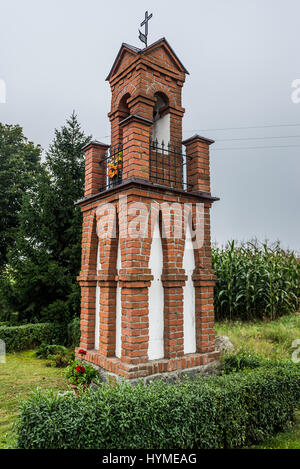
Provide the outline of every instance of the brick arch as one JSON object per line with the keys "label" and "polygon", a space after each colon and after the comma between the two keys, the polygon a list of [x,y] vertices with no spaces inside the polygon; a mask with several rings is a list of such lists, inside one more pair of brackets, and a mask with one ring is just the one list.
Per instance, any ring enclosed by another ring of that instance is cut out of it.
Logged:
{"label": "brick arch", "polygon": [[130,98],[131,97],[130,93],[125,93],[119,101],[118,106],[118,110],[122,112],[127,112],[129,114],[130,112],[129,107],[127,103],[127,102]]}
{"label": "brick arch", "polygon": [[132,83],[129,83],[122,87],[118,94],[117,91],[115,97],[114,101],[114,105],[112,107],[112,112],[116,111],[119,109],[120,103],[124,96],[128,93],[131,98],[134,97],[136,94],[136,88]]}
{"label": "brick arch", "polygon": [[172,92],[170,87],[169,86],[162,83],[159,83],[155,82],[147,86],[146,91],[147,96],[152,99],[155,100],[155,94],[159,92],[165,95],[168,99],[171,106],[175,106],[176,104],[176,100],[174,92]]}

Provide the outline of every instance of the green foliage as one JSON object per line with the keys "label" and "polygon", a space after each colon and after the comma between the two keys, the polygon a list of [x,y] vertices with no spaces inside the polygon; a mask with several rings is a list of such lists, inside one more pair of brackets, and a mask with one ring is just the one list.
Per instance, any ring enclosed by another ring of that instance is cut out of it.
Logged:
{"label": "green foliage", "polygon": [[81,336],[80,328],[80,318],[76,317],[68,324],[67,332],[68,336],[68,343],[69,345],[74,347],[78,347],[80,343],[80,334]]}
{"label": "green foliage", "polygon": [[10,270],[7,264],[9,250],[14,250],[19,223],[19,215],[21,211],[23,196],[30,191],[40,170],[40,164],[41,148],[26,139],[20,126],[16,125],[5,125],[0,123],[0,223],[1,227],[0,234],[0,320],[5,321],[9,319],[9,314],[15,309],[10,303],[10,298],[6,290],[11,287],[12,278],[10,274]]}
{"label": "green foliage", "polygon": [[252,243],[244,243],[237,247],[233,241],[224,249],[216,248],[212,249],[212,262],[217,278],[215,290],[215,311],[217,320],[232,319],[250,320],[256,318],[267,318],[274,319],[282,315],[296,311],[299,307],[300,287],[300,263],[293,252],[285,251],[278,244],[271,246],[267,244],[260,245],[256,242]]}
{"label": "green foliage", "polygon": [[30,349],[35,347],[44,342],[49,344],[54,343],[59,344],[64,343],[66,339],[65,329],[61,324],[49,323],[39,323],[35,324],[29,324],[18,326],[0,326],[0,339],[4,340],[6,347],[6,352],[12,352]]}
{"label": "green foliage", "polygon": [[254,369],[262,366],[262,365],[266,366],[269,364],[275,363],[269,360],[264,358],[260,355],[255,353],[243,350],[243,351],[233,354],[225,354],[221,357],[222,369],[223,373],[227,374],[240,371],[246,368],[250,369]]}
{"label": "green foliage", "polygon": [[8,249],[14,245],[15,239],[15,231],[18,225],[18,214],[21,209],[23,194],[27,192],[32,186],[33,179],[40,169],[40,162],[41,148],[28,141],[24,136],[22,128],[17,125],[4,125],[0,123],[0,217],[1,221],[0,242],[0,271],[4,267],[7,261],[7,257]]}
{"label": "green foliage", "polygon": [[55,344],[42,343],[39,347],[35,354],[37,358],[46,359],[60,352],[65,352],[69,349],[61,345]]}
{"label": "green foliage", "polygon": [[97,370],[91,365],[82,363],[78,360],[75,360],[66,368],[65,373],[66,378],[70,381],[70,383],[77,386],[80,385],[90,384],[98,375]]}
{"label": "green foliage", "polygon": [[217,335],[222,336],[228,336],[235,347],[235,351],[244,350],[251,351],[259,354],[267,358],[276,359],[281,358],[289,360],[293,351],[292,342],[299,338],[300,322],[300,314],[295,314],[289,314],[273,321],[266,320],[240,321],[223,321],[220,323],[216,322],[215,326]]}
{"label": "green foliage", "polygon": [[58,368],[63,368],[67,367],[72,359],[74,359],[74,353],[69,350],[66,352],[61,351],[56,354],[49,356],[50,362],[47,366],[52,366]]}
{"label": "green foliage", "polygon": [[51,362],[47,364],[54,366],[58,368],[63,368],[69,365],[70,361],[72,360],[74,355],[73,351],[62,345],[42,343],[36,352],[36,357],[38,358],[47,359]]}
{"label": "green foliage", "polygon": [[82,132],[74,112],[64,127],[55,131],[55,137],[46,155],[46,160],[35,183],[33,190],[25,194],[19,218],[19,227],[16,239],[15,249],[10,252],[9,258],[13,281],[7,291],[7,296],[10,300],[11,307],[20,312],[20,321],[68,322],[75,316],[79,316],[80,304],[80,293],[76,277],[80,269],[81,249],[81,232],[82,218],[80,208],[74,205],[75,201],[83,197],[84,189],[84,158],[82,147],[91,139]]}
{"label": "green foliage", "polygon": [[105,383],[95,391],[90,389],[76,397],[70,393],[56,394],[50,391],[44,393],[40,391],[35,392],[29,400],[22,404],[18,427],[18,447],[26,449],[37,448],[84,449],[151,449],[228,448],[241,447],[260,442],[268,436],[289,426],[293,419],[294,411],[300,400],[300,368],[292,364],[278,364],[266,367],[263,365],[253,370],[245,369],[241,372],[218,377],[200,378],[196,381],[188,381],[172,384],[156,381],[147,386],[141,383],[134,387],[127,383],[117,384],[113,387]]}

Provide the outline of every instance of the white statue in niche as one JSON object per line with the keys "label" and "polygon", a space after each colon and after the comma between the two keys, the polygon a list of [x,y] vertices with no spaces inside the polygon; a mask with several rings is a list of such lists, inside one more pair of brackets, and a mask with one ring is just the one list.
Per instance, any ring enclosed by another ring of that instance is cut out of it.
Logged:
{"label": "white statue in niche", "polygon": [[167,146],[170,140],[170,114],[168,111],[168,100],[166,96],[159,92],[155,94],[156,102],[154,109],[153,116],[153,132],[152,137],[155,142],[156,138],[160,146],[162,142]]}

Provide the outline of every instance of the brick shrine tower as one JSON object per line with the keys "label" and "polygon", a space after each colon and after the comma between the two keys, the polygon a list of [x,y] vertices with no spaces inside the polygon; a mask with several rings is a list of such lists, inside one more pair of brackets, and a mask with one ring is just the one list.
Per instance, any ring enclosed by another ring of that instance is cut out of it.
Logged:
{"label": "brick shrine tower", "polygon": [[[215,277],[211,267],[210,207],[218,199],[210,195],[209,147],[214,141],[196,135],[182,142],[182,119],[185,111],[182,105],[182,89],[187,71],[166,40],[163,38],[142,50],[123,43],[108,76],[112,96],[109,116],[111,124],[111,146],[94,140],[85,147],[85,198],[79,202],[83,215],[82,254],[81,271],[78,278],[81,288],[81,348],[88,350],[84,360],[93,364],[111,378],[150,379],[154,377],[204,372],[218,364],[219,355],[215,348],[213,293]],[[201,238],[195,243],[197,229]]]}

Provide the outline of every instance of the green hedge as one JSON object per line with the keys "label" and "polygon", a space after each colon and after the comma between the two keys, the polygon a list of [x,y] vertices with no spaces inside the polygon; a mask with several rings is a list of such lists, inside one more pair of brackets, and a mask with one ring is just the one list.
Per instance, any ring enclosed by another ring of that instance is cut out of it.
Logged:
{"label": "green hedge", "polygon": [[134,387],[125,383],[110,387],[107,383],[95,391],[89,390],[76,398],[71,392],[57,395],[50,391],[36,391],[30,399],[22,404],[18,427],[18,447],[26,449],[36,448],[105,449],[145,449],[232,448],[246,446],[260,442],[272,434],[287,427],[293,419],[294,411],[300,400],[300,368],[295,365],[262,366],[254,370],[244,369],[243,371],[222,376],[170,384],[158,380],[147,386],[141,383]]}
{"label": "green hedge", "polygon": [[34,324],[29,324],[18,326],[0,326],[0,339],[4,340],[6,345],[6,352],[20,351],[36,347],[37,346],[44,342],[48,344],[65,344],[66,340],[66,327],[60,324],[50,323],[38,323]]}

